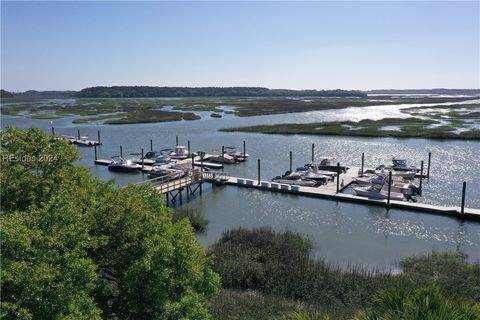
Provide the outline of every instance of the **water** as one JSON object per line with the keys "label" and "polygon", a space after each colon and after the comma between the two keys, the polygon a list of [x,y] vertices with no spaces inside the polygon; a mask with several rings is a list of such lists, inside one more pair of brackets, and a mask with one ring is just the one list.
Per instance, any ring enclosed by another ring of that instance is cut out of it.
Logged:
{"label": "water", "polygon": [[[301,166],[311,160],[311,144],[315,143],[315,157],[333,156],[346,165],[361,166],[361,153],[365,152],[366,167],[372,167],[382,163],[390,163],[392,156],[407,158],[412,164],[419,165],[421,160],[427,160],[428,152],[432,152],[431,178],[425,182],[421,202],[450,206],[460,206],[462,181],[467,181],[466,207],[480,208],[480,141],[374,138],[292,135],[268,135],[252,133],[235,133],[217,132],[218,128],[262,124],[348,120],[375,119],[404,116],[399,109],[418,105],[392,105],[358,108],[242,118],[232,117],[217,119],[205,117],[200,120],[150,124],[114,125],[93,124],[81,125],[70,124],[74,117],[52,120],[35,120],[22,117],[2,117],[2,126],[9,125],[27,127],[34,125],[44,128],[48,133],[53,125],[57,133],[76,135],[77,129],[81,129],[81,134],[96,138],[97,130],[101,131],[103,143],[98,149],[99,158],[108,158],[119,153],[119,144],[123,146],[124,156],[131,152],[139,152],[142,147],[147,151],[152,138],[155,150],[173,146],[177,135],[184,146],[190,140],[193,151],[205,151],[220,150],[222,145],[241,147],[243,140],[247,140],[247,152],[252,156],[247,162],[225,167],[226,171],[238,176],[256,178],[257,170],[257,159],[261,158],[261,177],[266,180],[283,173],[289,168],[289,151],[293,151],[294,167]],[[438,250],[462,250],[469,254],[471,260],[480,260],[480,223],[462,221],[454,218],[400,210],[331,201],[312,198],[231,187],[213,187],[205,184],[202,196],[195,196],[184,205],[201,209],[209,222],[207,233],[199,236],[199,241],[208,246],[217,240],[225,230],[241,226],[248,227],[270,226],[277,230],[292,230],[307,235],[314,243],[313,255],[341,265],[355,264],[388,267],[403,257]],[[87,167],[102,180],[114,178],[119,185],[143,180],[147,175],[112,173],[105,167],[93,165],[94,148],[79,148],[82,158],[78,163]]]}

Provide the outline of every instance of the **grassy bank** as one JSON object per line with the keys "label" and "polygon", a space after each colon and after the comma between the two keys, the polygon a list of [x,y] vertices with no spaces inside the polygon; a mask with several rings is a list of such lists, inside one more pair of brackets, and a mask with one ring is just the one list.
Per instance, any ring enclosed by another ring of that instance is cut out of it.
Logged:
{"label": "grassy bank", "polygon": [[[468,100],[467,98],[399,97],[381,97],[355,98],[351,97],[335,98],[330,97],[326,98],[315,97],[311,98],[293,98],[283,97],[261,98],[231,98],[227,97],[197,98],[178,98],[174,99],[156,98],[108,99],[80,99],[27,101],[16,103],[3,103],[1,110],[2,115],[17,115],[24,114],[29,117],[43,117],[46,113],[53,117],[76,116],[85,117],[72,120],[76,123],[84,123],[98,121],[114,124],[156,122],[200,119],[194,112],[211,112],[217,117],[230,113],[243,117],[262,115],[279,114],[351,107],[359,107],[377,105],[454,102]],[[228,106],[233,107],[234,111],[224,111],[221,106]],[[169,106],[169,110],[164,109]]]}
{"label": "grassy bank", "polygon": [[370,137],[426,138],[437,139],[467,139],[476,140],[480,139],[480,129],[476,129],[480,124],[480,119],[479,104],[466,105],[439,106],[404,109],[401,111],[414,117],[402,118],[388,118],[377,120],[364,120],[357,122],[350,121],[334,122],[326,122],[299,124],[288,124],[266,125],[221,129],[221,131],[232,132],[236,131],[264,133],[269,134],[303,134]]}
{"label": "grassy bank", "polygon": [[211,310],[216,319],[270,319],[274,316],[278,316],[287,310],[302,311],[320,310],[331,314],[334,319],[350,319],[361,310],[371,307],[375,292],[382,290],[393,290],[397,292],[409,292],[433,284],[437,286],[446,298],[471,303],[480,301],[480,264],[467,264],[465,256],[460,253],[433,253],[429,255],[410,257],[401,261],[400,266],[403,272],[397,275],[381,272],[366,270],[360,267],[353,267],[348,270],[342,270],[323,261],[310,258],[311,243],[300,235],[289,232],[280,233],[265,228],[251,230],[241,229],[225,232],[222,237],[210,250],[215,258],[214,270],[221,275],[223,290],[221,294],[211,300]]}

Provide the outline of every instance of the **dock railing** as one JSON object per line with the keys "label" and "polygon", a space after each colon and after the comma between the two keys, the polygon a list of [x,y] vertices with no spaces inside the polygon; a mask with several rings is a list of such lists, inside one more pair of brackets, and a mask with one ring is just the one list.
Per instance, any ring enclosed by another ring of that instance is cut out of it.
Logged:
{"label": "dock railing", "polygon": [[213,182],[211,181],[223,181],[228,180],[231,176],[229,173],[225,172],[216,172],[211,171],[207,172],[201,172],[202,178],[205,181]]}

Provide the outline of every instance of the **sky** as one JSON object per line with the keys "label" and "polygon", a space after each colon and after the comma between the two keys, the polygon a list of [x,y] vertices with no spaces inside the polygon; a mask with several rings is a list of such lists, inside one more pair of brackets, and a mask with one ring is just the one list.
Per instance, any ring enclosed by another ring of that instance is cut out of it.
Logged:
{"label": "sky", "polygon": [[97,85],[204,86],[259,86],[271,88],[308,89],[358,89],[362,90],[392,88],[480,88],[480,2],[387,2],[92,2],[11,2],[1,1],[1,87],[9,91],[42,90],[76,90]]}

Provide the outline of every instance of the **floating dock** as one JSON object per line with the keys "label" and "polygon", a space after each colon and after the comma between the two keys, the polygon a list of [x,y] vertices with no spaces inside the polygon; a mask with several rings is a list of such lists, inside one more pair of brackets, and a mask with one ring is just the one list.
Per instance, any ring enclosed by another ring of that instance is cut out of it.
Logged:
{"label": "floating dock", "polygon": [[358,167],[351,167],[345,174],[340,174],[338,192],[337,191],[337,181],[333,182],[329,182],[325,185],[318,187],[309,187],[277,183],[269,181],[262,181],[230,176],[226,173],[214,172],[203,173],[204,181],[219,184],[231,185],[231,186],[251,188],[275,192],[280,192],[305,196],[341,201],[367,204],[387,207],[388,208],[396,208],[414,211],[419,211],[442,215],[447,215],[462,219],[467,219],[480,220],[480,209],[468,208],[464,208],[463,214],[460,207],[449,207],[403,201],[373,199],[349,194],[341,193],[341,191],[350,185],[358,175]]}

